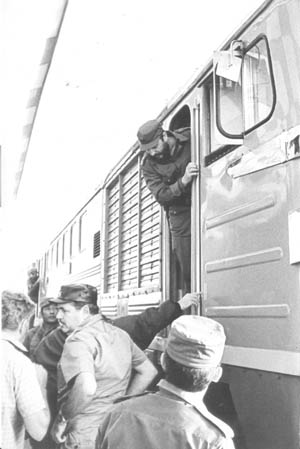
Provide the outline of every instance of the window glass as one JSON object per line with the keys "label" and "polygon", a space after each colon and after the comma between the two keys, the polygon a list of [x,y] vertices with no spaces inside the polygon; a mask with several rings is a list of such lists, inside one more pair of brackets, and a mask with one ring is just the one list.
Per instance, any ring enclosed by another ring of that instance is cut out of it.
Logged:
{"label": "window glass", "polygon": [[60,242],[58,239],[56,246],[56,266],[58,266],[59,262],[60,245]]}
{"label": "window glass", "polygon": [[223,134],[231,136],[240,136],[243,130],[243,119],[242,96],[242,88],[240,80],[237,82],[217,76],[218,102],[218,110],[220,110],[218,128]]}
{"label": "window glass", "polygon": [[79,250],[82,251],[86,248],[87,233],[87,229],[86,222],[87,214],[85,211],[85,213],[81,215],[79,223]]}
{"label": "window glass", "polygon": [[70,257],[74,256],[76,252],[76,244],[78,241],[76,237],[77,231],[77,227],[76,222],[74,222],[71,227],[70,232]]}
{"label": "window glass", "polygon": [[272,111],[274,98],[273,91],[273,85],[271,77],[271,71],[268,58],[267,40],[261,39],[254,45],[250,47],[244,55],[243,70],[243,91],[244,113],[244,127],[246,131],[252,128],[257,124],[264,121]]}
{"label": "window glass", "polygon": [[256,127],[266,122],[271,116],[275,105],[276,95],[269,48],[267,40],[264,35],[260,35],[244,49],[241,72],[238,81],[233,81],[225,77],[219,76],[215,73],[216,124],[219,132],[224,136],[230,138],[241,138]]}
{"label": "window glass", "polygon": [[66,262],[65,261],[65,252],[66,238],[66,234],[63,234],[62,241],[62,252],[61,250],[62,263]]}
{"label": "window glass", "polygon": [[46,278],[47,272],[48,274],[49,262],[49,250],[45,255],[45,261],[44,274],[44,278]]}
{"label": "window glass", "polygon": [[55,267],[56,257],[56,248],[55,243],[52,247],[51,254],[51,267],[53,268]]}

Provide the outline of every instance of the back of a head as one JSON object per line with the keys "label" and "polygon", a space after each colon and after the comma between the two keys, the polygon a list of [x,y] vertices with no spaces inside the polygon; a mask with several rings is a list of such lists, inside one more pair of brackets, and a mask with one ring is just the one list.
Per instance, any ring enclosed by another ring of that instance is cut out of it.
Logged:
{"label": "back of a head", "polygon": [[188,391],[198,391],[204,388],[211,380],[213,374],[220,365],[224,349],[226,339],[223,326],[216,321],[208,318],[194,315],[184,315],[173,321],[170,331],[165,352],[168,362],[166,376],[170,378],[172,383]]}
{"label": "back of a head", "polygon": [[170,357],[176,361],[186,366],[196,368],[206,366],[218,366],[221,360],[223,354],[226,337],[222,325],[216,321],[209,318],[195,315],[184,315],[173,321],[170,331],[166,350]]}
{"label": "back of a head", "polygon": [[29,316],[34,309],[34,303],[30,300],[28,296],[20,292],[16,292],[8,290],[4,290],[1,295],[2,317],[2,329],[13,330],[17,330],[20,324],[23,320]]}

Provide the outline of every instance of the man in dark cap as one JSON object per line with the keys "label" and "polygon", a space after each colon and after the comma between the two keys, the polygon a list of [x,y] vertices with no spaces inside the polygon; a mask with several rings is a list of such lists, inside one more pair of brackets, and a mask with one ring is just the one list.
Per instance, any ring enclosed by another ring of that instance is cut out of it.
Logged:
{"label": "man in dark cap", "polygon": [[185,284],[185,291],[190,291],[191,233],[191,181],[198,173],[198,168],[196,164],[191,161],[190,136],[190,128],[184,128],[173,131],[165,131],[157,120],[150,120],[140,127],[137,134],[140,144],[140,149],[145,152],[142,164],[143,175],[147,186],[159,204],[163,206],[167,215],[172,237],[173,250],[179,263]]}
{"label": "man in dark cap", "polygon": [[[52,303],[53,298],[43,298],[40,302],[40,307],[42,320],[41,324],[30,329],[26,333],[23,342],[23,344],[28,351],[29,356],[32,361],[35,361],[34,354],[36,349],[45,336],[46,336],[58,327],[57,312],[57,308],[56,304]],[[48,431],[43,440],[39,442],[31,439],[31,443],[32,449],[52,449],[54,443]],[[55,391],[47,389],[47,398],[52,421],[55,418],[57,405],[56,388],[56,381],[55,384]],[[49,376],[47,383],[50,381]]]}
{"label": "man in dark cap", "polygon": [[162,366],[165,372],[165,379],[159,382],[159,391],[155,393],[149,393],[136,397],[124,399],[119,403],[113,406],[100,426],[95,449],[113,449],[117,448],[130,449],[156,449],[162,447],[166,449],[198,448],[215,449],[234,449],[233,440],[233,432],[229,426],[208,412],[202,400],[211,382],[218,382],[222,374],[222,369],[220,365],[225,343],[225,336],[223,328],[219,323],[208,318],[193,315],[189,316],[185,315],[174,321],[171,327],[165,352],[162,356]]}
{"label": "man in dark cap", "polygon": [[27,349],[31,358],[36,348],[43,338],[58,326],[57,313],[57,308],[55,304],[50,301],[54,298],[43,298],[40,302],[40,307],[42,320],[41,324],[30,329],[26,334],[23,343]]}
{"label": "man in dark cap", "polygon": [[98,425],[104,417],[108,409],[114,401],[129,392],[140,393],[150,384],[158,372],[147,357],[134,343],[126,332],[106,321],[100,313],[97,304],[97,288],[85,284],[62,286],[58,298],[52,301],[58,306],[57,318],[62,331],[70,335],[65,342],[62,355],[58,367],[58,394],[59,412],[53,426],[51,433],[56,443],[61,443],[60,449],[80,447],[87,449],[94,449]]}

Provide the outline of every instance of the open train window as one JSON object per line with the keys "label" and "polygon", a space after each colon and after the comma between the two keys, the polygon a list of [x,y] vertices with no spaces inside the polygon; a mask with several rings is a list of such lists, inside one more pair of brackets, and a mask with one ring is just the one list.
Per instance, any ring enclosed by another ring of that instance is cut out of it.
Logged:
{"label": "open train window", "polygon": [[185,104],[172,119],[170,123],[169,129],[171,130],[175,130],[180,128],[189,127],[191,126],[191,122],[190,111],[189,107]]}
{"label": "open train window", "polygon": [[[223,136],[233,139],[242,139],[245,135],[264,123],[272,116],[275,107],[276,99],[276,93],[270,51],[267,39],[265,35],[261,34],[247,46],[243,48],[244,43],[240,41],[235,41],[239,46],[239,51],[233,50],[233,48],[227,52],[217,52],[217,57],[215,58],[214,79],[215,106],[216,110],[215,116],[217,129]],[[237,67],[238,71],[233,71],[233,67]],[[224,60],[229,61],[224,64]]]}

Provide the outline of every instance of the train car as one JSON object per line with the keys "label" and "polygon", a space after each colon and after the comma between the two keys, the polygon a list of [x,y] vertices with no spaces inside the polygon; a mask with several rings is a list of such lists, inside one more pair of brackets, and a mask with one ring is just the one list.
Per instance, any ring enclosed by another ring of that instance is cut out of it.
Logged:
{"label": "train car", "polygon": [[[300,355],[299,270],[300,176],[300,0],[268,0],[254,13],[214,55],[211,61],[194,80],[158,117],[166,130],[187,126],[192,128],[192,159],[200,165],[200,174],[192,187],[192,291],[202,291],[201,304],[196,312],[216,319],[224,325],[227,336],[221,394],[237,431],[236,447],[242,449],[299,449],[300,399]],[[148,190],[142,177],[140,149],[137,142],[110,173],[101,188],[52,243],[41,264],[41,272],[45,286],[57,288],[58,284],[72,281],[88,282],[98,286],[101,309],[110,316],[139,312],[166,299],[178,300],[182,293],[182,284],[173,259],[168,226],[165,215]],[[166,334],[160,334],[151,344],[153,350],[163,351]],[[80,247],[84,225],[88,230],[86,248]],[[77,239],[77,253],[73,252],[73,243]],[[70,248],[66,256],[66,241]]]}
{"label": "train car", "polygon": [[90,199],[78,212],[52,241],[44,254],[40,259],[38,264],[40,279],[40,286],[39,293],[40,297],[51,296],[57,295],[60,286],[69,283],[88,283],[95,286],[100,292],[101,250],[101,232],[102,210],[102,190],[100,187]]}

